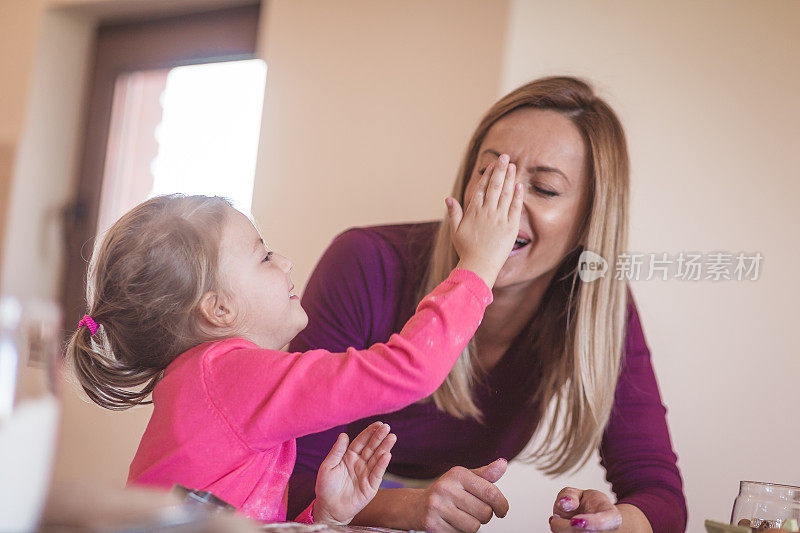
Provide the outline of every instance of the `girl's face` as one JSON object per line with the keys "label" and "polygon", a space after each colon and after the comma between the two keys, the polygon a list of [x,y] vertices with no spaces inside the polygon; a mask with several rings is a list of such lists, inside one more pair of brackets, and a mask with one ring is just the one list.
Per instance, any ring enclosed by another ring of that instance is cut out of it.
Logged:
{"label": "girl's face", "polygon": [[293,265],[290,260],[269,250],[256,229],[247,217],[232,209],[224,228],[222,242],[220,246],[219,267],[222,284],[229,296],[236,323],[241,329],[243,336],[263,348],[280,349],[306,327],[308,319],[298,297],[293,294],[294,286],[289,276]]}
{"label": "girl's face", "polygon": [[482,144],[464,198],[471,198],[480,177],[489,164],[496,161],[500,154],[508,154],[517,168],[516,180],[524,185],[525,195],[517,244],[500,272],[495,285],[496,289],[511,287],[523,288],[537,281],[548,283],[564,257],[575,248],[588,199],[588,169],[585,143],[579,130],[568,118],[554,111],[528,108],[515,111],[497,121],[489,130]]}

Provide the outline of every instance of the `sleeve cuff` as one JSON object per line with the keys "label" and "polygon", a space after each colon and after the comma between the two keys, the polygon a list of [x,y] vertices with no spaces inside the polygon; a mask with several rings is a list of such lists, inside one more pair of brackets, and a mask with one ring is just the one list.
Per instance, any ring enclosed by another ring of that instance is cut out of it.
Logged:
{"label": "sleeve cuff", "polygon": [[446,281],[452,283],[459,283],[466,287],[472,295],[486,307],[493,301],[493,295],[491,290],[479,276],[470,270],[461,268],[455,268],[448,277]]}
{"label": "sleeve cuff", "polygon": [[617,504],[625,503],[637,507],[645,516],[650,523],[654,533],[664,533],[678,531],[685,531],[687,522],[685,502],[675,497],[671,498],[672,493],[661,495],[646,493],[639,493],[618,500]]}
{"label": "sleeve cuff", "polygon": [[295,522],[306,524],[314,524],[313,512],[313,508],[315,501],[314,499],[308,507],[299,514],[295,520]]}

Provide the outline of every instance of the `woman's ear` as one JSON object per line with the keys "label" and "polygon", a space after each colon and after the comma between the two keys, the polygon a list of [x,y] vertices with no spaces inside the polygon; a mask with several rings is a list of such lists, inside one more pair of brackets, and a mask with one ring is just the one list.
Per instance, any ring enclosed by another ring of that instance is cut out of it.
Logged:
{"label": "woman's ear", "polygon": [[214,291],[208,291],[203,295],[199,304],[199,310],[204,322],[209,326],[217,328],[229,328],[233,326],[235,319],[235,315],[231,303],[219,293]]}

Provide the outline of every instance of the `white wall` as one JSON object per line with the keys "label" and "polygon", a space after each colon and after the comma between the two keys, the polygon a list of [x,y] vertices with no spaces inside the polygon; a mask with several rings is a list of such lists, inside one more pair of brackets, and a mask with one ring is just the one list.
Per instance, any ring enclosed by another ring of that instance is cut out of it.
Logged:
{"label": "white wall", "polygon": [[[800,462],[796,453],[800,435],[796,411],[800,362],[795,325],[800,292],[794,269],[800,264],[795,231],[800,220],[795,204],[800,192],[800,3],[787,1],[756,3],[745,1],[602,2],[517,0],[512,3],[504,62],[503,92],[541,75],[568,73],[592,79],[620,114],[628,136],[632,162],[631,250],[641,252],[760,252],[765,256],[761,279],[755,282],[719,282],[641,281],[633,285],[663,396],[668,406],[670,427],[683,474],[690,512],[689,531],[701,531],[703,518],[728,519],[740,479],[800,484]],[[517,465],[501,483],[511,501],[513,515],[486,530],[521,532],[523,519],[539,520],[550,512],[552,491],[564,485],[602,486],[600,467],[587,468],[577,480],[544,481],[532,468]]]}

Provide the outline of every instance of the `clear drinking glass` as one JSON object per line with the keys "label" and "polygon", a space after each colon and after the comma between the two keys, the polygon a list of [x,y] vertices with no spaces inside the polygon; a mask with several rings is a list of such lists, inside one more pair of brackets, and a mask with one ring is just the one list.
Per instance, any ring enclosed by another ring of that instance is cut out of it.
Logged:
{"label": "clear drinking glass", "polygon": [[5,295],[0,297],[0,531],[34,531],[46,496],[58,426],[59,405],[54,386],[60,365],[61,317],[60,309],[55,303],[30,299],[24,301]]}
{"label": "clear drinking glass", "polygon": [[731,525],[746,525],[756,529],[781,528],[789,519],[794,519],[800,522],[800,487],[763,482],[745,481],[740,481],[739,492],[735,500],[732,512]]}

